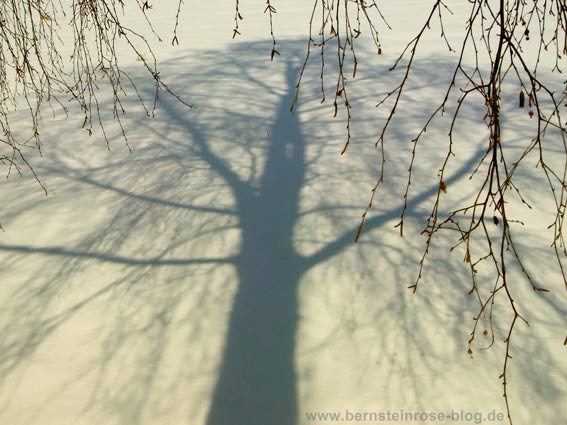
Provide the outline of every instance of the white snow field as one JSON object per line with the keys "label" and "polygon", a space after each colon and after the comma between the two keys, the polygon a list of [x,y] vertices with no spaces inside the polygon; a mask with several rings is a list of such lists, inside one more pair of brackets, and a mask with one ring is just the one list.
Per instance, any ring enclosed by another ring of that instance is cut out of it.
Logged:
{"label": "white snow field", "polygon": [[[479,303],[468,293],[471,283],[462,251],[448,252],[455,235],[439,234],[426,265],[423,284],[415,295],[407,289],[415,280],[425,240],[419,234],[426,222],[438,187],[437,171],[444,160],[450,114],[435,122],[420,145],[403,238],[395,227],[401,211],[412,139],[439,100],[455,60],[433,27],[416,59],[416,71],[388,138],[387,178],[357,245],[353,240],[372,187],[379,175],[379,156],[374,144],[385,114],[373,106],[402,76],[387,69],[420,26],[431,1],[385,2],[382,9],[394,30],[383,29],[383,55],[377,56],[370,42],[360,41],[358,77],[348,82],[353,114],[351,147],[341,156],[346,135],[344,110],[334,119],[332,101],[321,104],[318,55],[305,74],[296,113],[289,111],[299,70],[306,51],[311,0],[278,1],[274,24],[280,55],[270,62],[271,41],[264,0],[241,1],[241,36],[232,41],[234,2],[185,1],[181,16],[180,46],[169,45],[177,1],[156,1],[150,15],[165,42],[155,44],[163,80],[195,107],[191,110],[162,93],[154,119],[148,119],[131,95],[124,123],[132,153],[112,121],[110,96],[106,95],[110,151],[99,131],[89,138],[81,128],[81,116],[43,115],[44,157],[30,156],[32,164],[49,191],[47,198],[30,174],[1,181],[0,286],[0,425],[296,425],[340,423],[508,423],[501,381],[507,327],[512,317],[504,302],[495,306],[495,346],[482,351],[492,338],[478,335],[472,360],[466,346]],[[531,325],[517,324],[509,367],[509,395],[514,424],[555,425],[567,418],[567,357],[563,343],[567,321],[566,291],[550,247],[553,206],[547,193],[536,188],[544,181],[534,161],[517,176],[532,209],[510,207],[526,225],[513,228],[525,264],[550,293],[535,293],[516,268],[510,271],[518,307]],[[487,145],[482,104],[466,106],[457,131],[457,155],[452,161],[442,211],[447,211],[473,191],[469,177]],[[506,119],[519,121],[506,135],[512,149],[531,138],[532,125],[526,113],[506,105]],[[152,85],[130,51],[123,49],[123,64],[135,77],[142,95],[151,103]],[[447,17],[446,34],[458,45],[468,2],[447,1],[456,14]],[[333,93],[333,52],[328,53],[329,93]],[[25,109],[13,114],[23,128],[27,125]],[[401,412],[419,415],[400,419]]]}

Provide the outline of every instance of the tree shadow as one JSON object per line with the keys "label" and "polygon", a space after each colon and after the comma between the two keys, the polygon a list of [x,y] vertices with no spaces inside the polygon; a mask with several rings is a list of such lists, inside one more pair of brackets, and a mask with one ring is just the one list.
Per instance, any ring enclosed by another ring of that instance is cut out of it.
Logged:
{"label": "tree shadow", "polygon": [[[59,395],[82,390],[78,421],[104,420],[108,424],[180,423],[182,417],[195,424],[303,424],[302,412],[318,403],[311,391],[326,400],[319,387],[308,383],[316,362],[335,350],[358,349],[372,353],[331,362],[336,369],[351,370],[350,363],[362,359],[358,373],[381,378],[378,387],[366,383],[350,394],[350,399],[379,396],[389,406],[420,406],[430,384],[442,389],[452,378],[444,376],[443,351],[455,352],[466,337],[462,325],[471,303],[458,283],[417,302],[410,300],[405,283],[420,249],[418,241],[403,242],[388,234],[400,213],[398,193],[388,194],[364,227],[369,236],[353,246],[361,205],[353,203],[354,184],[376,167],[372,158],[337,161],[342,143],[329,137],[339,129],[307,103],[290,113],[303,45],[290,41],[286,46],[287,55],[275,72],[252,43],[240,45],[227,52],[202,52],[199,66],[190,66],[184,57],[171,65],[179,82],[186,82],[197,95],[195,111],[188,111],[167,98],[160,101],[161,117],[153,123],[133,122],[129,138],[142,140],[131,155],[114,152],[102,160],[85,156],[64,140],[40,168],[66,196],[51,198],[47,204],[24,198],[8,216],[38,227],[26,214],[65,214],[77,221],[92,212],[92,224],[66,235],[66,219],[50,222],[58,231],[53,243],[35,243],[31,235],[0,244],[0,254],[12,277],[0,324],[4,336],[0,358],[0,378],[5,392],[35,384],[28,374],[47,367],[37,356],[53,359],[65,352],[84,354],[84,359],[66,358],[75,367],[56,382],[43,402],[21,416],[30,423],[57,412]],[[408,205],[407,220],[415,226],[427,215],[427,203],[438,190],[435,178],[419,181]],[[449,188],[466,178],[483,152],[476,148],[458,163],[446,183]],[[430,271],[444,285],[465,280],[452,262],[432,262]],[[432,327],[448,323],[449,348],[440,349],[429,341]],[[301,338],[317,318],[334,320],[331,329],[318,325],[317,337]],[[319,310],[309,308],[306,285],[314,298],[330,297]],[[361,113],[360,133],[373,130],[371,113]],[[333,297],[343,297],[339,317],[333,319]],[[74,338],[84,343],[89,354],[68,345]],[[422,75],[423,85],[433,80],[440,67]],[[12,424],[25,423],[17,415],[6,413]],[[553,363],[553,357],[543,349],[537,354]],[[319,95],[306,89],[305,97],[311,101]],[[415,125],[420,120],[408,111],[408,120]],[[25,263],[39,264],[25,274]],[[391,138],[404,141],[403,129]],[[371,329],[372,339],[359,338]],[[346,186],[336,188],[345,175]],[[559,393],[554,387],[544,397]],[[370,311],[363,315],[355,306]]]}
{"label": "tree shadow", "polygon": [[[268,132],[269,138],[265,161],[258,188],[242,185],[236,177],[227,177],[235,194],[241,232],[239,252],[235,259],[239,285],[232,307],[222,363],[207,423],[211,425],[235,423],[266,424],[294,424],[297,418],[296,378],[294,361],[296,328],[298,320],[297,288],[305,268],[304,260],[295,250],[293,238],[295,224],[300,213],[300,192],[304,182],[305,142],[297,116],[290,113],[289,106],[293,100],[297,71],[289,63],[286,72],[286,93],[281,99],[274,123]],[[202,155],[212,163],[218,162],[207,153]]]}

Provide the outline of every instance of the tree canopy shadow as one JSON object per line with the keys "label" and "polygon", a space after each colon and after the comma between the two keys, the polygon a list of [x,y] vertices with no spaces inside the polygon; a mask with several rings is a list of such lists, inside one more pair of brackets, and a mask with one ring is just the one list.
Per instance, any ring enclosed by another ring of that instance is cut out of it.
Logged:
{"label": "tree canopy shadow", "polygon": [[[60,394],[83,390],[78,422],[102,418],[109,424],[178,423],[182,419],[209,425],[265,424],[290,425],[304,423],[302,404],[314,406],[312,391],[321,391],[308,383],[311,367],[301,365],[318,361],[317,353],[341,341],[373,354],[363,357],[361,370],[381,369],[380,397],[388,406],[406,402],[419,407],[431,381],[439,380],[438,388],[447,384],[443,361],[445,351],[455,352],[467,333],[462,327],[468,305],[461,283],[466,277],[450,261],[431,261],[431,274],[448,287],[422,299],[419,312],[412,311],[405,284],[420,249],[418,241],[400,242],[385,234],[401,213],[396,191],[384,198],[364,227],[369,236],[356,247],[353,242],[364,200],[353,202],[354,185],[376,167],[373,158],[337,160],[342,145],[330,136],[340,128],[312,105],[318,93],[304,89],[305,102],[291,114],[303,44],[287,42],[285,59],[271,66],[255,44],[243,44],[226,51],[203,52],[197,67],[184,57],[165,67],[175,71],[178,84],[186,83],[196,107],[192,112],[169,99],[160,99],[157,121],[130,123],[130,140],[141,140],[131,155],[115,152],[102,159],[82,156],[71,141],[63,140],[39,168],[64,195],[43,203],[24,196],[6,215],[16,227],[19,216],[37,226],[26,214],[52,214],[57,233],[52,243],[34,243],[33,237],[1,241],[0,255],[11,277],[1,316],[0,387],[6,394],[16,387],[33,385],[26,368],[46,368],[38,358],[58,344],[77,338],[92,352],[81,359],[68,359],[75,367],[61,378],[39,405],[17,418],[9,400],[0,409],[15,424],[37,422],[57,408],[50,405]],[[318,295],[344,296],[342,316],[326,335],[297,344],[307,316],[314,319],[301,295],[307,281]],[[408,204],[407,219],[418,228],[438,187],[435,178],[419,182]],[[445,183],[449,187],[467,178],[483,151],[473,148],[461,160]],[[92,223],[73,234],[65,234],[67,224],[55,213],[78,219],[92,212]],[[448,324],[448,347],[436,347],[428,340],[432,327]],[[373,130],[373,116],[361,107],[358,124],[362,135]],[[541,384],[539,397],[559,404],[559,389]],[[421,77],[424,86],[436,78],[440,64]],[[372,329],[373,338],[362,347],[357,335]],[[367,384],[358,396],[375,397],[376,386]],[[540,347],[537,354],[554,365],[554,356]],[[348,370],[350,358],[335,364]],[[408,120],[415,123],[419,117],[408,110]],[[391,138],[404,140],[402,128]],[[50,355],[57,356],[69,348],[58,348]],[[372,313],[353,311],[358,304]],[[39,264],[25,273],[25,263]],[[342,288],[346,278],[353,290]],[[459,301],[450,307],[443,304],[455,299]],[[472,393],[462,388],[463,399]],[[553,304],[556,314],[566,313]]]}

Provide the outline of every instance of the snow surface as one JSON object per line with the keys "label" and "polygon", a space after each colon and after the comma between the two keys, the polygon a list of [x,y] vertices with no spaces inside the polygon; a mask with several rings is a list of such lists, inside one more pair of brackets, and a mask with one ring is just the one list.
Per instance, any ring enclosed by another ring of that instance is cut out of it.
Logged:
{"label": "snow surface", "polygon": [[[500,379],[508,312],[502,307],[496,345],[469,358],[466,345],[478,305],[467,294],[470,283],[461,253],[447,254],[452,240],[439,238],[427,263],[423,287],[413,296],[406,287],[414,281],[424,241],[418,235],[428,216],[445,150],[448,117],[429,130],[421,150],[403,239],[393,226],[398,222],[412,137],[438,99],[453,59],[434,28],[424,43],[408,99],[400,106],[405,118],[388,135],[387,181],[358,245],[352,241],[380,167],[374,141],[385,116],[373,107],[400,75],[387,69],[421,22],[427,1],[390,2],[382,9],[395,30],[383,32],[384,55],[376,56],[370,45],[361,44],[358,77],[349,85],[354,118],[352,146],[340,157],[345,138],[345,115],[334,118],[331,103],[321,105],[317,62],[307,69],[296,114],[289,113],[299,67],[304,58],[311,2],[303,0],[278,1],[275,28],[281,57],[270,63],[271,40],[263,0],[241,2],[243,35],[232,41],[233,3],[186,1],[181,17],[180,47],[169,46],[175,0],[156,4],[150,14],[165,42],[155,43],[164,81],[196,107],[190,110],[162,94],[155,117],[148,120],[132,98],[125,124],[132,153],[121,139],[119,127],[109,125],[110,152],[100,134],[87,138],[78,118],[46,115],[43,128],[44,156],[31,159],[50,193],[46,198],[31,176],[12,177],[1,185],[3,232],[0,236],[0,424],[209,425],[329,423],[307,420],[307,412],[450,412],[505,412]],[[518,277],[517,294],[531,327],[519,325],[513,346],[509,387],[516,424],[557,424],[565,414],[567,370],[563,342],[567,315],[563,285],[549,247],[552,235],[544,231],[550,220],[549,200],[540,193],[526,193],[535,210],[521,212],[528,222],[516,238],[528,264],[552,292],[541,297]],[[481,105],[464,113],[457,139],[460,147],[451,169],[446,208],[466,197],[468,177],[485,144]],[[152,87],[131,52],[124,50],[124,63],[137,78],[142,95],[151,102]],[[457,43],[467,7],[453,1],[456,16],[448,18],[447,33]],[[521,143],[529,129],[525,122],[508,139]],[[537,171],[524,169],[524,180],[532,185]],[[25,127],[25,111],[14,114]]]}

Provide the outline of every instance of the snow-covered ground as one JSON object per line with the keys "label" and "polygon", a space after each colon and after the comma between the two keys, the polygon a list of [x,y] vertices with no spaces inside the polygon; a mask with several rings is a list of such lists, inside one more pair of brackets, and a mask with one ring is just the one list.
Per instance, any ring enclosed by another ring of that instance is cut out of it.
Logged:
{"label": "snow-covered ground", "polygon": [[[331,103],[321,105],[317,62],[307,69],[295,114],[289,112],[306,46],[311,2],[303,0],[278,2],[275,29],[281,56],[270,62],[271,39],[263,0],[241,2],[243,35],[232,41],[233,3],[186,1],[181,16],[180,46],[173,48],[168,42],[176,1],[156,3],[150,15],[166,42],[155,45],[165,83],[195,106],[191,110],[162,94],[154,120],[148,119],[132,99],[125,125],[132,153],[120,138],[120,128],[109,125],[110,152],[100,134],[86,137],[79,118],[45,117],[43,130],[44,156],[31,159],[50,195],[46,197],[30,175],[1,182],[0,287],[0,424],[169,425],[293,425],[333,423],[330,418],[310,420],[311,413],[452,412],[464,423],[480,423],[478,414],[505,413],[500,376],[504,354],[503,334],[511,317],[502,307],[494,348],[467,356],[467,341],[479,306],[467,293],[471,283],[461,253],[447,254],[452,241],[439,237],[426,265],[423,287],[413,296],[406,287],[414,281],[424,241],[418,236],[430,211],[446,146],[448,118],[427,131],[412,188],[404,239],[394,226],[399,221],[412,137],[439,99],[440,88],[454,61],[435,29],[425,42],[407,98],[399,109],[400,120],[388,135],[387,181],[357,245],[352,242],[380,167],[374,142],[384,117],[373,106],[401,74],[387,70],[423,19],[424,1],[385,4],[383,11],[394,29],[383,33],[384,55],[376,56],[370,44],[360,43],[358,77],[348,85],[353,108],[352,143],[346,155],[339,155],[345,140],[345,114],[334,117]],[[528,265],[552,293],[536,295],[516,271],[516,295],[531,326],[517,325],[509,372],[510,402],[516,424],[557,424],[566,416],[565,289],[549,246],[550,203],[540,191],[525,194],[535,207],[515,237]],[[486,145],[481,105],[464,112],[457,135],[459,149],[451,167],[446,208],[466,196],[468,178]],[[130,52],[124,50],[124,63],[137,78],[142,95],[151,101],[152,86]],[[456,43],[464,21],[461,4],[453,0],[456,9],[445,30]],[[529,124],[518,115],[517,133],[507,136],[520,144]],[[542,176],[525,168],[522,178],[531,185]],[[377,423],[345,417],[339,423]],[[25,110],[14,114],[25,125]]]}

